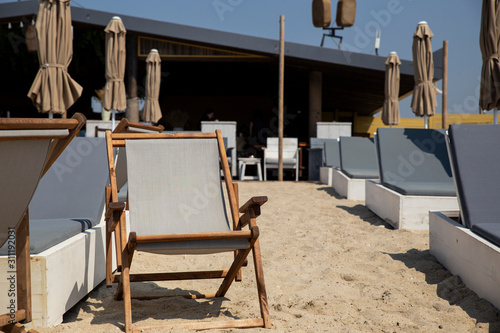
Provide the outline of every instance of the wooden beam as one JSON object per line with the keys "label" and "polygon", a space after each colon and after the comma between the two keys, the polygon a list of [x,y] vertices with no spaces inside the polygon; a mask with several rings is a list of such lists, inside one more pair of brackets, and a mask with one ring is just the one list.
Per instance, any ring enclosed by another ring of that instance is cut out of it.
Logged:
{"label": "wooden beam", "polygon": [[153,235],[137,235],[136,237],[137,243],[170,242],[183,241],[210,240],[238,239],[248,239],[252,237],[252,232],[247,230],[235,230],[237,231],[217,232],[191,233],[184,233],[164,235],[163,234]]}
{"label": "wooden beam", "polygon": [[148,326],[134,327],[132,332],[141,332],[153,330],[168,330],[184,328],[184,329],[195,330],[219,329],[236,328],[249,328],[264,327],[264,320],[260,318],[255,319],[234,320],[222,321],[206,322],[186,323],[156,326]]}
{"label": "wooden beam", "polygon": [[[138,282],[161,281],[191,280],[214,279],[225,278],[227,274],[228,270],[216,270],[212,271],[205,271],[183,272],[159,273],[152,273],[130,274],[130,282]],[[113,283],[119,282],[119,275],[114,277]]]}
{"label": "wooden beam", "polygon": [[285,53],[284,44],[284,25],[285,19],[284,15],[280,15],[280,44],[279,67],[279,107],[279,137],[278,168],[278,181],[283,181],[283,136],[284,128],[283,130],[284,106],[284,51]]}

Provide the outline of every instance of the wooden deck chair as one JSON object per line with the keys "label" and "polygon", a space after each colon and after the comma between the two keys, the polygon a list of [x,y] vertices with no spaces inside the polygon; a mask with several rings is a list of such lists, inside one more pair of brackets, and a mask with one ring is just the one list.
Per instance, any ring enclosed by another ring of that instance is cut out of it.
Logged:
{"label": "wooden deck chair", "polygon": [[31,285],[28,205],[41,178],[47,171],[70,142],[78,133],[86,121],[84,116],[77,113],[72,119],[18,119],[14,118],[0,119],[0,155],[2,159],[0,166],[0,210],[1,214],[0,225],[0,248],[5,242],[9,242],[9,258],[12,252],[12,267],[12,272],[15,276],[17,287],[17,304],[6,314],[0,315],[0,331],[5,332],[13,331],[21,333],[24,329],[20,322],[26,323],[31,322],[32,313],[31,304]]}
{"label": "wooden deck chair", "polygon": [[[137,332],[145,330],[181,327],[200,330],[212,328],[251,327],[271,327],[258,237],[259,231],[255,220],[260,214],[260,206],[267,201],[267,197],[254,197],[238,208],[237,183],[233,185],[220,129],[214,133],[172,133],[150,134],[116,133],[107,132],[106,137],[108,149],[111,201],[106,210],[107,232],[106,284],[118,283],[115,298],[124,302],[126,332]],[[160,326],[136,327],[132,326],[131,282],[203,279],[221,279],[222,283],[215,294],[183,295],[189,299],[223,297],[236,278],[251,250],[253,254],[261,316],[255,319],[243,319],[214,322],[204,322]],[[221,252],[235,252],[235,259],[227,270],[138,274],[130,274],[129,270],[135,250],[168,255],[209,254]],[[126,146],[127,152],[130,233],[127,229],[125,215],[125,203],[118,201],[113,148]],[[112,245],[111,240],[113,231],[119,234],[121,265],[113,275],[112,269]],[[226,211],[220,174],[219,157],[222,163],[229,205],[230,219]],[[250,230],[241,230],[248,225]]]}

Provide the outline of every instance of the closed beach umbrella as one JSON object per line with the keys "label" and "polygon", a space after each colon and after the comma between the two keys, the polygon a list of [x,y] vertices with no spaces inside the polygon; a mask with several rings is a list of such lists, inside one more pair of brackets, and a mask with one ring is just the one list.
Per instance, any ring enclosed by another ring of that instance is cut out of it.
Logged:
{"label": "closed beach umbrella", "polygon": [[44,113],[49,112],[59,114],[64,114],[67,110],[80,96],[82,92],[82,87],[75,81],[70,76],[67,71],[68,66],[72,59],[73,52],[71,19],[70,0],[41,0],[39,4],[39,9],[36,23],[36,27],[40,68],[30,89],[28,95],[39,112]]}
{"label": "closed beach umbrella", "polygon": [[162,116],[160,107],[158,99],[159,98],[161,75],[161,60],[158,52],[156,49],[152,49],[149,54],[146,60],[147,73],[145,89],[145,96],[146,94],[145,102],[143,110],[143,121],[157,123]]}
{"label": "closed beach umbrella", "polygon": [[500,0],[483,0],[482,9],[480,35],[480,47],[483,61],[481,75],[481,79],[479,103],[482,110],[495,110],[495,123],[497,123],[496,112],[500,104],[500,58],[498,53],[500,48]]}
{"label": "closed beach umbrella", "polygon": [[385,98],[382,113],[382,120],[385,125],[398,125],[400,121],[399,102],[398,102],[400,83],[400,71],[399,67],[401,63],[396,52],[391,52],[387,58],[385,64],[386,68],[385,77]]}
{"label": "closed beach umbrella", "polygon": [[423,117],[434,116],[437,103],[436,98],[436,90],[433,83],[434,71],[434,67],[432,49],[432,42],[433,33],[425,21],[419,23],[414,34],[412,49],[413,57],[414,77],[415,83],[411,105],[412,109],[416,116]]}
{"label": "closed beach umbrella", "polygon": [[105,69],[106,84],[105,86],[103,100],[103,107],[107,110],[117,110],[122,111],[126,109],[126,97],[124,81],[126,58],[126,49],[125,45],[126,31],[124,26],[120,17],[114,16],[105,29],[106,34]]}

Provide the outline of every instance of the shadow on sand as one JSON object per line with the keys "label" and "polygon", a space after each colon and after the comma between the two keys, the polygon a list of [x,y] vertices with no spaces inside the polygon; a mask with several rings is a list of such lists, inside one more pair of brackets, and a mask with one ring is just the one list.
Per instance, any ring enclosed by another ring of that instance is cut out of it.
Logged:
{"label": "shadow on sand", "polygon": [[[188,299],[181,296],[172,296],[175,295],[196,295],[200,293],[192,290],[174,289],[169,289],[161,287],[152,282],[143,282],[140,291],[132,286],[131,290],[134,298],[134,288],[138,296],[152,296],[161,298],[148,300],[139,300],[132,298],[132,316],[134,325],[141,326],[138,322],[152,318],[156,321],[163,321],[163,323],[157,323],[156,325],[166,324],[168,320],[180,319],[187,323],[214,318],[226,317],[228,320],[233,319],[241,319],[230,312],[222,303],[230,300],[224,297],[219,298],[193,299]],[[63,323],[68,323],[80,321],[79,314],[82,311],[86,313],[92,314],[92,319],[91,324],[96,325],[111,324],[122,330],[124,329],[124,305],[123,301],[118,301],[114,299],[114,293],[116,286],[109,289],[102,283],[66,313],[63,319]]]}
{"label": "shadow on sand", "polygon": [[395,260],[400,261],[405,264],[408,268],[417,270],[425,275],[425,279],[428,284],[437,285],[437,295],[451,305],[455,305],[461,308],[480,325],[480,323],[489,323],[489,332],[500,332],[500,312],[490,303],[483,299],[481,299],[461,281],[460,277],[452,274],[437,261],[435,257],[430,254],[429,250],[424,251],[415,249],[411,249],[405,253],[385,253]]}

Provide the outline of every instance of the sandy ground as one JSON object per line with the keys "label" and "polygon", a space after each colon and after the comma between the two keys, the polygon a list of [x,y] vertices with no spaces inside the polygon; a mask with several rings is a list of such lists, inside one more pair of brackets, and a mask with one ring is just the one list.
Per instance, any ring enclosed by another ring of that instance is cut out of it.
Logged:
{"label": "sandy ground", "polygon": [[[465,287],[461,280],[444,269],[429,252],[428,231],[393,230],[358,201],[350,201],[339,197],[331,188],[321,184],[302,182],[240,182],[240,201],[244,202],[253,195],[267,195],[270,199],[262,208],[262,214],[258,220],[261,232],[260,238],[272,324],[271,330],[248,329],[243,332],[500,332],[499,311]],[[209,320],[220,318],[253,318],[259,316],[252,257],[244,271],[243,282],[234,284],[223,300],[189,300],[182,298],[164,298],[152,301],[132,301],[134,325],[147,325],[174,322]],[[65,315],[63,324],[50,328],[35,328],[40,332],[120,332],[123,326],[123,303],[113,299],[113,290],[101,285]],[[134,259],[132,270],[155,272],[165,269],[185,270],[197,264],[213,269],[226,268],[232,256],[174,257],[139,253]],[[216,281],[193,281],[189,282],[149,283],[133,284],[132,295],[163,295],[183,291],[214,293],[218,287]],[[215,332],[233,332],[242,330],[225,329]],[[190,332],[187,330],[175,330],[172,332]]]}

